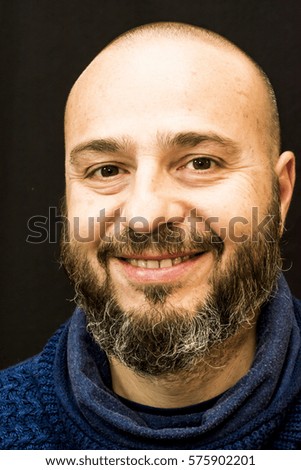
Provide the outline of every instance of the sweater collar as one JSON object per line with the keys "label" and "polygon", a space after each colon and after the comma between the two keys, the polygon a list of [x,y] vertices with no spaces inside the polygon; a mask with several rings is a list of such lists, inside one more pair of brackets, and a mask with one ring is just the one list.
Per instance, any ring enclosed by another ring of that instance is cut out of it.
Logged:
{"label": "sweater collar", "polygon": [[[66,345],[60,347],[67,348],[67,361],[68,385],[61,394],[63,405],[70,401],[70,388],[75,405],[74,411],[86,421],[94,434],[104,435],[119,448],[129,449],[176,448],[262,448],[268,437],[277,427],[284,411],[301,389],[301,361],[296,359],[300,353],[300,334],[295,315],[291,294],[285,280],[281,276],[277,292],[263,308],[258,323],[258,337],[256,355],[252,366],[248,373],[238,381],[236,385],[223,394],[213,405],[204,411],[187,414],[179,413],[180,419],[176,415],[163,421],[160,417],[153,416],[151,423],[147,414],[141,413],[126,406],[110,389],[110,376],[108,364],[105,354],[95,345],[86,331],[85,315],[80,309],[76,310],[70,322]],[[238,447],[240,442],[244,442],[243,447]],[[255,439],[259,440],[256,444],[252,443]]]}

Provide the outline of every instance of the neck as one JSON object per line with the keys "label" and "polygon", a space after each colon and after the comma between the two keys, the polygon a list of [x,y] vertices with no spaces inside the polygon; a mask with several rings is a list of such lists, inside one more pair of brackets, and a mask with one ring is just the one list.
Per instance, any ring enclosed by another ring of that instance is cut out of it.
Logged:
{"label": "neck", "polygon": [[247,373],[250,368],[254,358],[256,345],[256,338],[255,325],[251,328],[243,329],[234,337],[227,341],[220,347],[215,349],[209,356],[202,360],[190,371],[182,371],[177,374],[170,374],[158,377],[142,376],[130,369],[115,358],[110,358],[110,362],[113,390],[117,395],[140,404],[160,408],[178,408],[197,404],[215,397],[227,390],[237,383],[239,379]]}

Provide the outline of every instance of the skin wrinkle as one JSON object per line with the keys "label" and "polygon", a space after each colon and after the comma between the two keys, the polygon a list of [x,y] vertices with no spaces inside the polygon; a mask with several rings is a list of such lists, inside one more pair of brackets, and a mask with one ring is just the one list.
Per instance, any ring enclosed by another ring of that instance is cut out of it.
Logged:
{"label": "skin wrinkle", "polygon": [[[69,97],[65,113],[66,139],[66,202],[69,225],[64,232],[69,235],[62,243],[62,260],[76,289],[76,301],[86,312],[90,332],[109,357],[114,392],[147,405],[167,407],[185,406],[211,398],[232,386],[249,370],[254,356],[256,340],[255,323],[261,307],[272,293],[280,270],[279,238],[290,200],[294,179],[292,153],[284,152],[279,158],[279,131],[277,113],[270,85],[260,68],[239,49],[215,35],[194,27],[165,24],[143,28],[114,41],[89,66],[76,83]],[[208,226],[222,240],[219,247],[209,242],[210,232],[197,231],[207,240],[206,253],[198,258],[190,271],[171,282],[139,282],[126,273],[119,257],[133,257],[139,253],[146,258],[151,254],[178,255],[191,247],[191,227],[187,219],[193,207],[204,220],[216,217]],[[176,216],[186,235],[179,245],[172,237],[167,243],[163,225]],[[224,166],[213,166],[205,171],[196,171],[191,162],[195,154],[221,158]],[[268,214],[275,215],[254,243],[251,237],[257,233],[252,224],[253,208],[257,209],[255,219],[262,220]],[[113,178],[102,178],[99,172],[88,178],[87,172],[104,164],[122,168]],[[84,238],[88,232],[87,220],[97,221],[86,243],[75,240],[72,222],[75,218],[79,218],[79,229]],[[233,240],[228,232],[230,222],[240,216],[248,222],[235,224],[235,237],[247,237],[245,244]],[[125,237],[124,243],[114,237],[118,217],[123,217],[120,234]],[[149,226],[134,227],[132,220],[138,216],[144,217]],[[98,219],[100,208],[112,220],[106,225]],[[138,233],[146,236],[144,245],[134,241]],[[155,234],[162,234],[155,245],[153,238]],[[105,243],[100,233],[110,238]],[[183,382],[190,385],[183,392]]]}

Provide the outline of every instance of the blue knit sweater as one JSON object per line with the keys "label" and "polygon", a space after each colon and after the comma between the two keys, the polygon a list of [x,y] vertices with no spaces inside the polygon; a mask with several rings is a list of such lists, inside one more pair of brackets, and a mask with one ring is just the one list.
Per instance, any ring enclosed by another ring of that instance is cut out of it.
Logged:
{"label": "blue knit sweater", "polygon": [[78,308],[69,323],[62,326],[50,340],[41,354],[33,358],[0,373],[0,449],[301,449],[301,302],[293,299],[285,282],[282,277],[277,294],[262,310],[258,327],[258,336],[256,357],[250,371],[232,388],[205,406],[188,407],[177,410],[160,410],[126,402],[113,393],[110,386],[110,374],[105,354],[97,348],[86,331],[84,314]]}

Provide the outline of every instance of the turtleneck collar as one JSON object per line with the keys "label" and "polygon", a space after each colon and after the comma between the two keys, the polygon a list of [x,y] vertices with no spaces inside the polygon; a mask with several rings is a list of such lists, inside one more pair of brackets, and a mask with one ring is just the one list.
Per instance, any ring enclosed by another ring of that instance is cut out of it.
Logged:
{"label": "turtleneck collar", "polygon": [[156,410],[131,406],[114,394],[111,388],[109,365],[105,353],[96,346],[86,330],[85,314],[79,309],[76,310],[70,322],[67,340],[67,360],[68,386],[61,384],[61,400],[64,406],[70,400],[70,389],[79,418],[86,422],[94,436],[106,435],[111,444],[107,448],[126,449],[207,449],[264,448],[266,440],[277,427],[285,410],[301,389],[301,361],[297,359],[301,347],[300,334],[294,311],[292,297],[284,277],[280,277],[277,292],[263,308],[259,318],[256,356],[249,372],[230,389],[207,406],[199,408],[189,407],[166,414]]}

